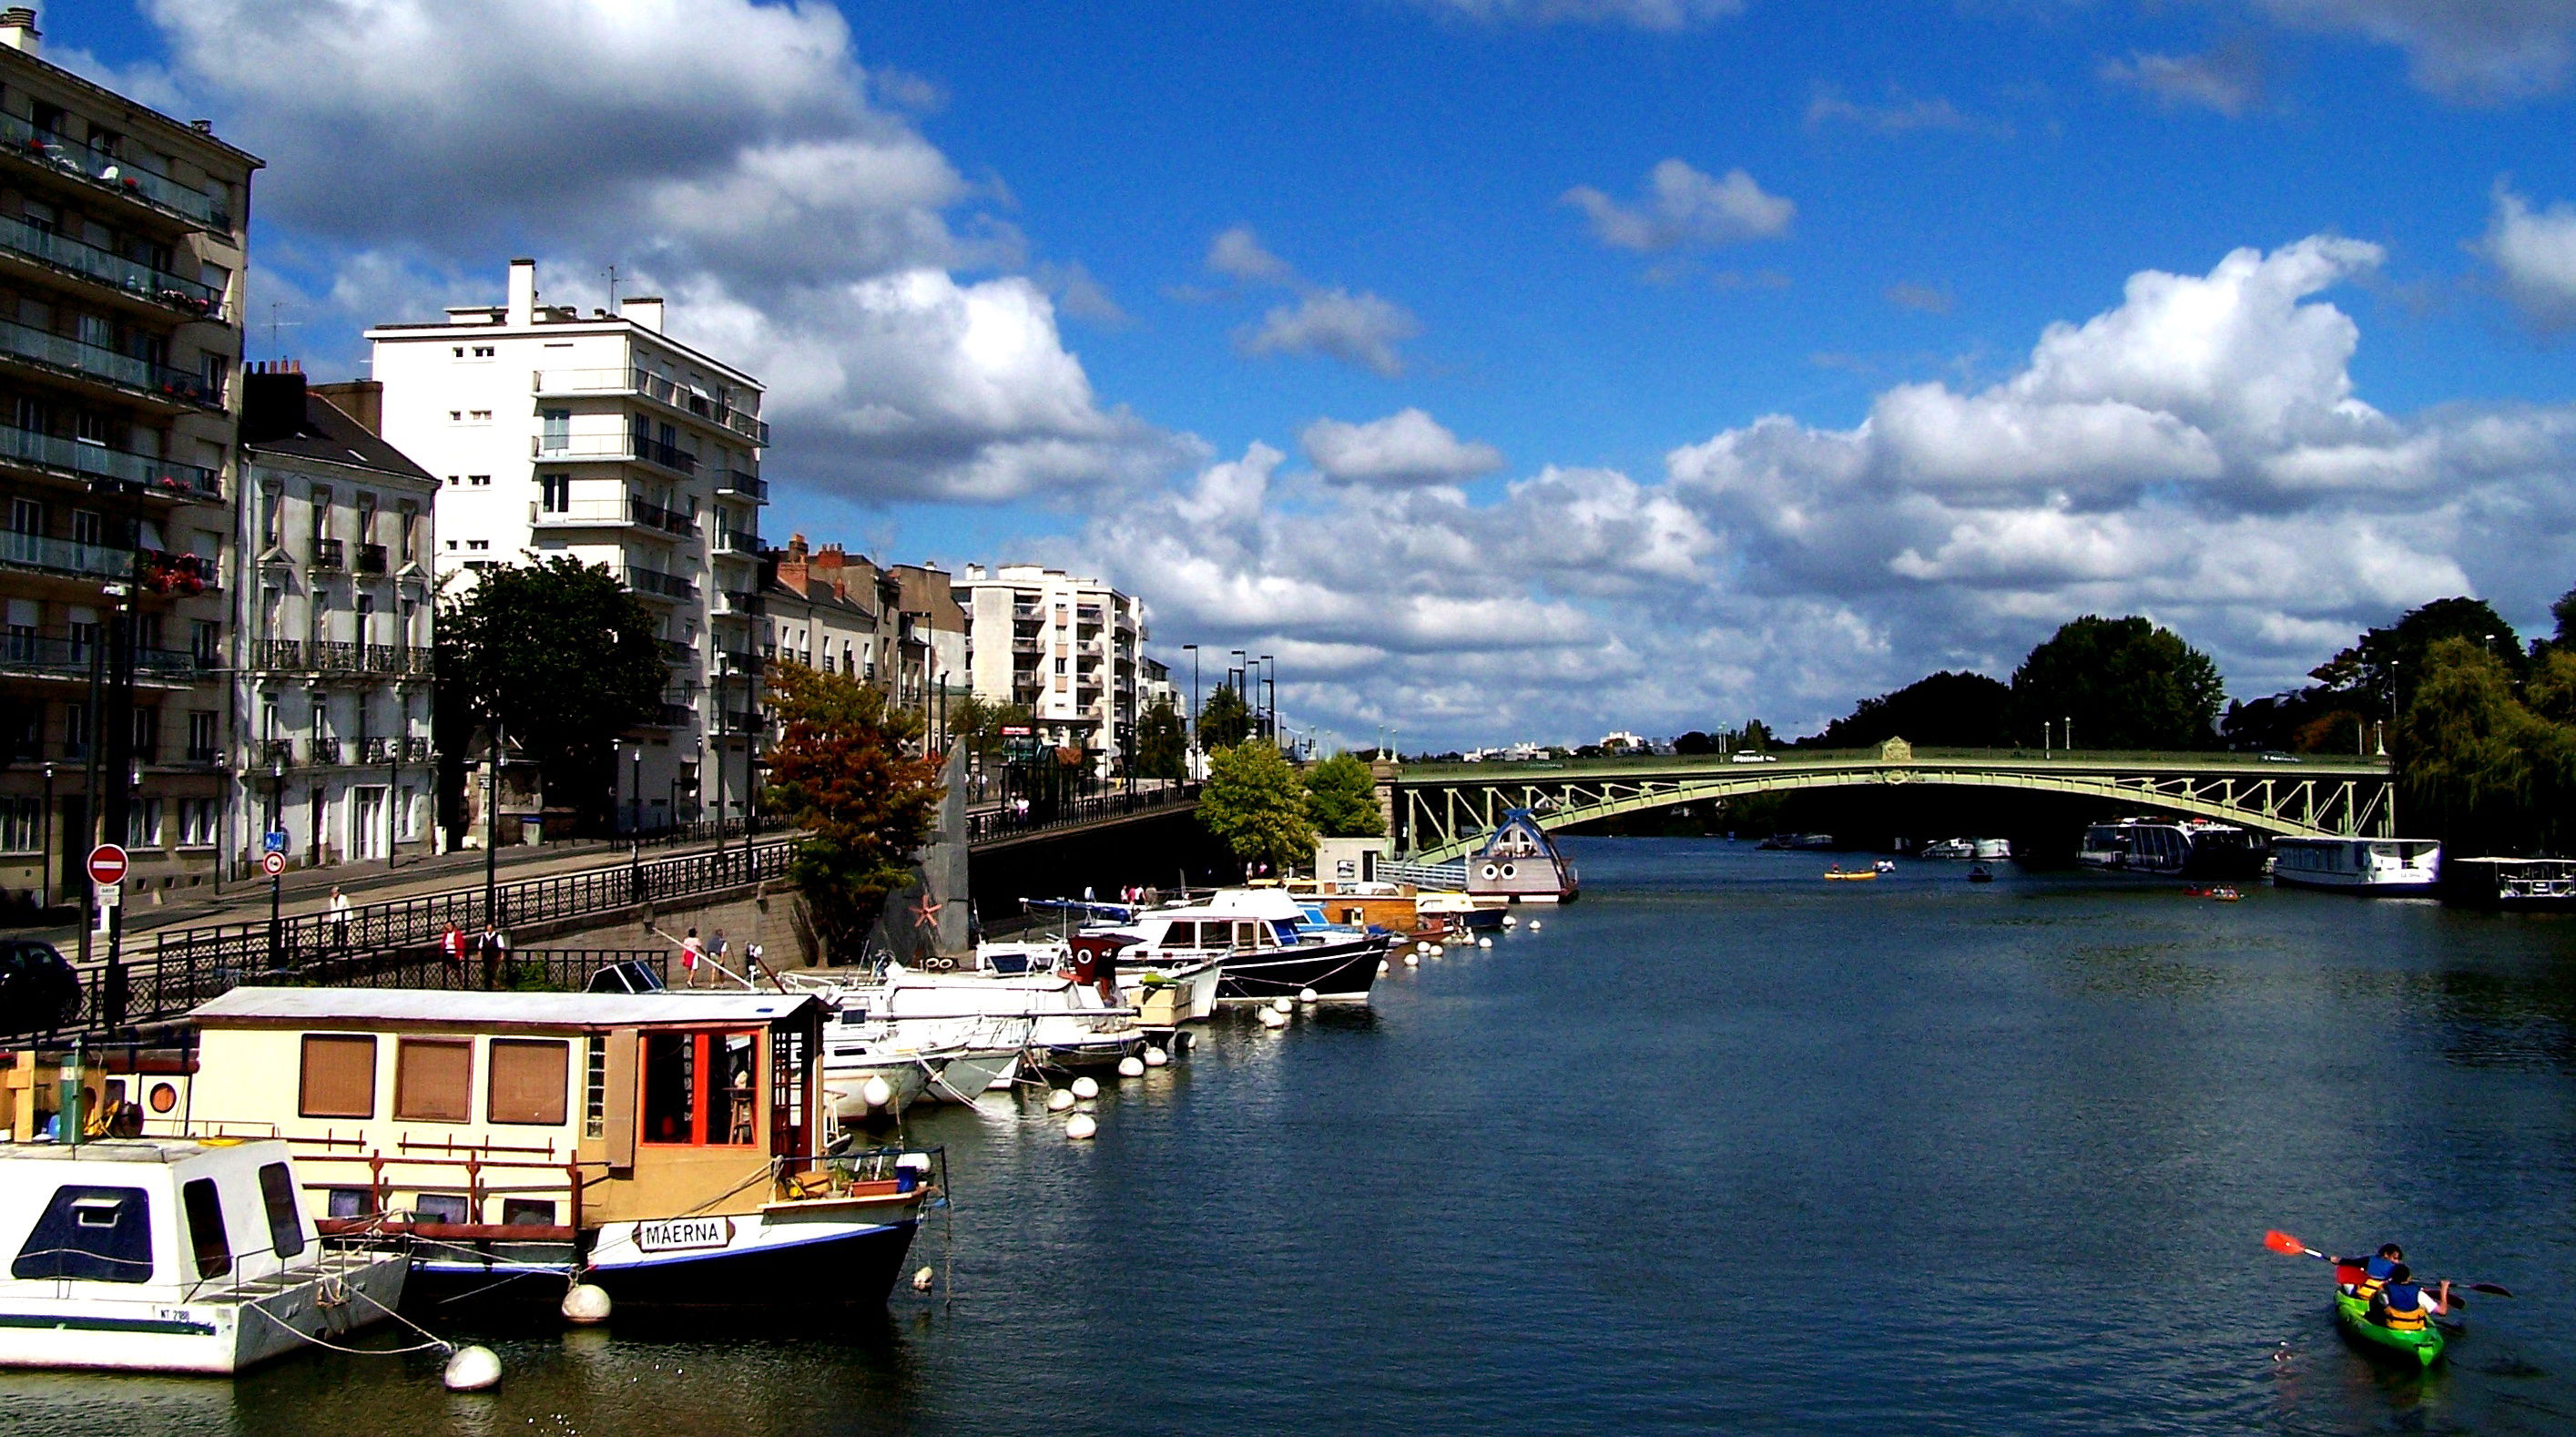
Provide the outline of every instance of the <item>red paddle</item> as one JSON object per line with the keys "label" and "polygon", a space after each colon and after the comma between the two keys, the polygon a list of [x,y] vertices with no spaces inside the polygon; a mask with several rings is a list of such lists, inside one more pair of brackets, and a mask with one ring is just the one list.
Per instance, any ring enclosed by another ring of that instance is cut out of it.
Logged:
{"label": "red paddle", "polygon": [[[2298,1238],[2278,1230],[2267,1230],[2262,1241],[2268,1249],[2285,1255],[2310,1257],[2329,1262],[2334,1260],[2329,1255],[2304,1245]],[[2453,1283],[2454,1287],[2508,1298],[2514,1295],[2509,1289],[2490,1283]]]}

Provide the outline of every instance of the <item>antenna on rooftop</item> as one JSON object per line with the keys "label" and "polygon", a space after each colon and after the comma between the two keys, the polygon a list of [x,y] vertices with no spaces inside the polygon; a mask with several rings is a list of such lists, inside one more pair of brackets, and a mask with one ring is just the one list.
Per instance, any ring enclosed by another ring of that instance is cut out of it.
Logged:
{"label": "antenna on rooftop", "polygon": [[269,306],[271,313],[271,330],[272,350],[275,357],[284,358],[279,332],[282,327],[300,327],[300,322],[281,322],[279,315],[285,303],[281,301],[272,301]]}
{"label": "antenna on rooftop", "polygon": [[605,273],[607,280],[607,308],[609,313],[613,314],[617,312],[617,266],[612,262],[606,268]]}

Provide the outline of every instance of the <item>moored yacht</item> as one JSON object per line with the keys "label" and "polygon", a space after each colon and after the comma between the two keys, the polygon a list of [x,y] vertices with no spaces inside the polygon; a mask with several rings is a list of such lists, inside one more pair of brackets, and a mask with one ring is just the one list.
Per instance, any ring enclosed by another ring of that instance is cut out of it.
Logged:
{"label": "moored yacht", "polygon": [[1128,925],[1091,930],[1135,940],[1119,954],[1120,967],[1161,962],[1214,960],[1221,964],[1216,1001],[1248,1004],[1312,991],[1323,1002],[1365,1002],[1394,937],[1385,933],[1313,931],[1312,917],[1294,897],[1278,888],[1223,889],[1196,903],[1146,911]]}
{"label": "moored yacht", "polygon": [[2284,837],[2273,840],[2273,874],[2276,884],[2384,895],[2413,895],[2433,893],[2440,878],[2441,848],[2439,841],[2366,838]]}
{"label": "moored yacht", "polygon": [[2250,832],[2242,827],[2199,819],[2131,818],[2089,825],[2077,853],[2078,864],[2099,870],[2149,876],[2232,877],[2259,877],[2262,859]]}

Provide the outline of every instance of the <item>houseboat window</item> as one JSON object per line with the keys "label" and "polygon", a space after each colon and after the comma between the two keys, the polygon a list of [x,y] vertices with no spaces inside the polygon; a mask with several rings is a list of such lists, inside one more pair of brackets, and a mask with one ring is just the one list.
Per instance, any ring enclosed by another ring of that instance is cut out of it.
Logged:
{"label": "houseboat window", "polygon": [[272,1250],[279,1259],[300,1255],[306,1245],[293,1177],[287,1165],[281,1162],[263,1165],[259,1170],[259,1180],[265,1213],[272,1240]]}
{"label": "houseboat window", "polygon": [[560,1040],[495,1039],[490,1043],[488,1117],[495,1124],[562,1125],[567,1119],[570,1043]]}
{"label": "houseboat window", "polygon": [[607,1056],[606,1034],[594,1033],[587,1037],[584,1136],[594,1138],[603,1136],[605,1128]]}
{"label": "houseboat window", "polygon": [[377,1211],[374,1191],[369,1187],[333,1187],[326,1191],[327,1210],[329,1217],[354,1219],[374,1216]]}
{"label": "houseboat window", "polygon": [[416,1220],[435,1223],[464,1224],[473,1221],[467,1197],[461,1194],[421,1193],[415,1196],[413,1211]]}
{"label": "houseboat window", "polygon": [[1177,920],[1168,923],[1161,945],[1168,949],[1182,949],[1193,948],[1198,945],[1198,926],[1195,921]]}
{"label": "houseboat window", "polygon": [[650,1143],[682,1144],[696,1142],[696,1057],[701,1034],[657,1032],[643,1036],[643,1140]]}
{"label": "houseboat window", "polygon": [[395,1104],[396,1119],[460,1122],[469,1120],[473,1043],[469,1040],[403,1038],[398,1041]]}
{"label": "houseboat window", "polygon": [[728,1145],[750,1145],[756,1140],[757,1085],[758,1077],[755,1066],[756,1036],[750,1033],[721,1034],[723,1061],[718,1071],[723,1083],[717,1099],[715,1116],[722,1119],[723,1138],[718,1138],[711,1130],[708,1141]]}
{"label": "houseboat window", "polygon": [[502,1222],[507,1225],[553,1226],[556,1222],[557,1205],[552,1199],[504,1198],[502,1202]]}
{"label": "houseboat window", "polygon": [[1258,922],[1237,920],[1233,926],[1233,946],[1238,949],[1252,949],[1258,945],[1258,933],[1260,926]]}
{"label": "houseboat window", "polygon": [[141,1189],[67,1185],[57,1189],[17,1254],[10,1273],[15,1279],[67,1279],[144,1284],[153,1276],[148,1193]]}
{"label": "houseboat window", "polygon": [[371,1036],[313,1034],[303,1037],[299,1113],[305,1117],[372,1118],[375,1089],[374,1064],[377,1040]]}
{"label": "houseboat window", "polygon": [[213,1178],[189,1180],[183,1187],[182,1204],[198,1277],[208,1279],[225,1275],[232,1270],[232,1258],[220,1198]]}
{"label": "houseboat window", "polygon": [[805,1076],[809,1062],[806,1035],[801,1029],[774,1030],[772,1038],[771,1110],[773,1127],[771,1149],[774,1154],[793,1156],[807,1151],[803,1138],[805,1099]]}

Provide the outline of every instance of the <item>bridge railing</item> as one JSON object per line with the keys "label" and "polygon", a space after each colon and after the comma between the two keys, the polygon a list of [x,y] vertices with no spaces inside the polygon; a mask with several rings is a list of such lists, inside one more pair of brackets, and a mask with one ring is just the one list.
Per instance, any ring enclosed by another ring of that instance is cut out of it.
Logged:
{"label": "bridge railing", "polygon": [[1167,787],[1060,801],[1033,803],[1024,811],[1010,805],[970,813],[966,822],[969,846],[1010,837],[1079,825],[1130,814],[1154,811],[1194,801],[1199,793],[1197,784],[1178,784]]}

